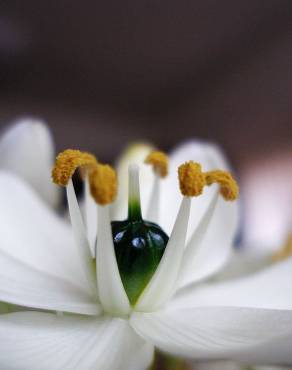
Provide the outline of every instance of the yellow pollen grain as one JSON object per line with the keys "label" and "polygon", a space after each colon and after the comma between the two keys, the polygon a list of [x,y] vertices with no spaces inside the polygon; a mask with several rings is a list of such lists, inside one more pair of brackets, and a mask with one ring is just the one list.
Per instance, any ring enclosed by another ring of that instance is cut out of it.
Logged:
{"label": "yellow pollen grain", "polygon": [[59,154],[56,159],[54,167],[52,171],[52,178],[54,183],[62,186],[66,186],[76,170],[79,168],[84,169],[88,175],[88,178],[91,194],[98,204],[105,205],[114,201],[117,193],[117,178],[115,170],[111,166],[98,163],[94,155],[89,153],[71,149],[67,149]]}
{"label": "yellow pollen grain", "polygon": [[273,262],[279,262],[284,260],[290,257],[292,257],[292,235],[291,233],[288,237],[286,242],[284,246],[277,251],[272,257]]}
{"label": "yellow pollen grain", "polygon": [[237,199],[239,193],[239,189],[237,183],[229,172],[220,170],[216,170],[207,172],[203,172],[200,164],[193,161],[189,161],[179,166],[178,171],[179,183],[181,192],[185,196],[197,196],[201,195],[205,186],[215,183],[219,184],[220,188],[220,192],[224,199],[231,201]]}
{"label": "yellow pollen grain", "polygon": [[149,164],[153,166],[153,169],[156,174],[163,178],[167,176],[168,174],[168,157],[164,152],[158,151],[152,151],[146,158],[144,163]]}

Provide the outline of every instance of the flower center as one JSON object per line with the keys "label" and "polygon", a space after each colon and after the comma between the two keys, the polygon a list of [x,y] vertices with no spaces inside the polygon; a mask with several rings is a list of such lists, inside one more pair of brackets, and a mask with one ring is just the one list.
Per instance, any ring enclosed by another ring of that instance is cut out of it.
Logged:
{"label": "flower center", "polygon": [[156,270],[161,259],[168,241],[168,236],[157,224],[143,220],[141,212],[139,186],[139,170],[137,166],[130,166],[129,171],[129,193],[128,218],[124,221],[112,221],[112,227],[113,239],[118,266],[123,284],[131,304],[134,305]]}
{"label": "flower center", "polygon": [[[154,222],[143,220],[140,203],[139,167],[135,165],[130,165],[129,173],[128,218],[123,221],[112,221],[111,226],[116,259],[123,285],[131,304],[134,305],[154,274],[161,260],[169,239],[168,235]],[[76,150],[66,150],[59,154],[52,172],[53,182],[67,187],[73,174],[78,167],[83,169],[89,184],[91,194],[100,207],[108,207],[115,199],[117,191],[117,179],[116,172],[111,166],[99,163],[92,154]],[[235,200],[238,195],[238,185],[229,172],[218,170],[202,172],[201,165],[191,160],[181,165],[178,169],[179,182],[181,193],[186,197],[199,196],[203,191],[204,187],[217,183],[220,187],[221,195],[227,200]],[[153,166],[155,178],[150,204],[150,220],[158,220],[158,212],[151,212],[152,208],[157,210],[159,202],[159,178],[168,176],[168,158],[164,153],[155,151],[148,155],[145,162]],[[101,234],[107,230],[109,225],[108,220],[100,230]],[[108,248],[112,248],[112,243],[108,243]]]}

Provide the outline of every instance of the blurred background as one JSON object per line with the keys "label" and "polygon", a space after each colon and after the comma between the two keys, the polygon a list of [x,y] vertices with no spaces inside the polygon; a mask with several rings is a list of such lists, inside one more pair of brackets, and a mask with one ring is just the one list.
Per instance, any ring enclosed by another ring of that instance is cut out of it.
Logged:
{"label": "blurred background", "polygon": [[102,161],[112,161],[129,142],[139,140],[152,142],[167,151],[180,141],[194,137],[215,141],[223,147],[233,164],[241,183],[244,212],[244,240],[245,244],[278,247],[292,229],[292,105],[290,101],[292,93],[292,2],[288,0],[222,0],[168,0],[80,1],[53,0],[47,1],[25,0],[1,1],[0,10],[0,128],[25,115],[44,119],[52,128],[58,150],[69,147],[94,151]]}

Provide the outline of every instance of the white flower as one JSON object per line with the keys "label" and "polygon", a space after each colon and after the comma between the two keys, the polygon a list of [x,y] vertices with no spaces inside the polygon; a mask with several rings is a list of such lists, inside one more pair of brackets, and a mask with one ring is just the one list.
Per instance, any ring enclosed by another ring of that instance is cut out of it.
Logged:
{"label": "white flower", "polygon": [[[215,185],[205,190],[203,195],[192,200],[179,194],[177,182],[177,166],[190,159],[200,162],[205,170],[227,167],[224,158],[215,146],[191,141],[171,154],[168,179],[160,180],[154,175],[153,190],[144,193],[146,187],[152,189],[149,182],[142,183],[142,208],[151,221],[156,221],[170,237],[158,267],[137,300],[131,304],[123,284],[116,259],[110,222],[110,213],[125,216],[125,195],[119,194],[115,209],[108,205],[98,207],[98,226],[95,265],[95,243],[92,237],[88,240],[71,180],[66,187],[72,228],[43,203],[29,187],[11,174],[0,172],[0,300],[31,308],[33,310],[0,315],[0,367],[5,369],[36,370],[106,369],[110,370],[145,369],[151,362],[154,347],[173,354],[201,360],[214,359],[229,359],[251,363],[292,364],[292,292],[290,286],[292,259],[282,262],[257,274],[233,281],[213,283],[210,278],[221,269],[228,260],[237,226],[237,204],[224,201]],[[95,226],[89,226],[94,205],[86,188],[87,229],[94,230]],[[130,186],[133,195],[138,193],[137,170],[133,168]]]}

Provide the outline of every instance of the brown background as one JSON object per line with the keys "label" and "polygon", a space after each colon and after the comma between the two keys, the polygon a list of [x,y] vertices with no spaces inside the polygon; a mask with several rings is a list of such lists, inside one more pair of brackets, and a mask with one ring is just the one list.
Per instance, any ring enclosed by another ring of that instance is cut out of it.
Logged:
{"label": "brown background", "polygon": [[0,121],[2,125],[21,115],[32,115],[46,119],[53,129],[59,148],[70,146],[93,150],[106,160],[111,160],[129,140],[147,139],[166,149],[183,139],[197,136],[217,141],[224,146],[238,166],[252,157],[290,148],[292,141],[292,106],[290,102],[292,89],[292,1],[248,1],[182,0],[70,1],[62,0],[40,1],[1,1],[0,30],[0,66],[1,72],[0,99]]}

